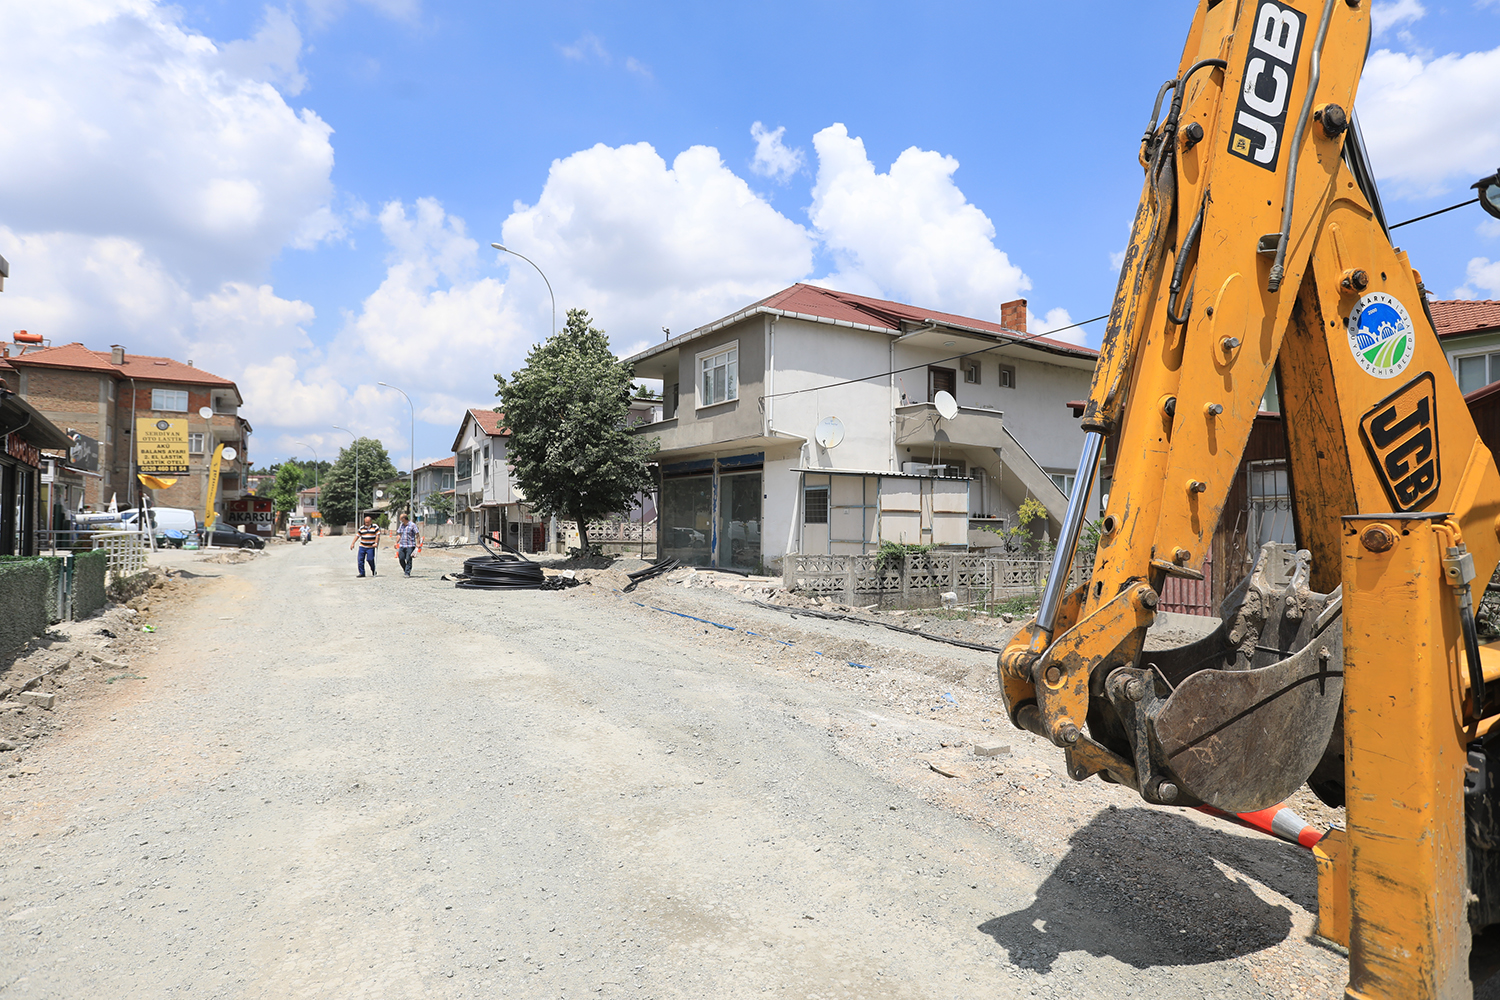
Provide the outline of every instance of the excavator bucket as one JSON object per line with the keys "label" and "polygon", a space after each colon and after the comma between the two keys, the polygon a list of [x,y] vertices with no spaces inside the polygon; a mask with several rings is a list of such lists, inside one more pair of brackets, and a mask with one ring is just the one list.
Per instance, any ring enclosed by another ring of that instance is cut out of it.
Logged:
{"label": "excavator bucket", "polygon": [[[1270,543],[1263,547],[1254,571],[1223,601],[1221,623],[1210,635],[1182,647],[1143,653],[1138,666],[1115,669],[1103,685],[1108,707],[1096,699],[1089,721],[1094,739],[1120,752],[1128,742],[1141,790],[1154,789],[1154,798],[1178,804],[1202,803],[1233,813],[1257,811],[1283,801],[1320,768],[1342,780],[1342,740],[1335,739],[1344,683],[1340,592],[1321,594],[1309,589],[1310,554],[1292,546]],[[1341,794],[1341,789],[1320,788],[1325,798]]]}

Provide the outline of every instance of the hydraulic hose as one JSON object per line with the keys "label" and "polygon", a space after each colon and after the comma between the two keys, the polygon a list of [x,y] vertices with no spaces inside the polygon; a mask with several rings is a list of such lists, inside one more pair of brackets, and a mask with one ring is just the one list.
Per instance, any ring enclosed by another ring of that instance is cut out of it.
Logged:
{"label": "hydraulic hose", "polygon": [[1170,292],[1167,307],[1167,319],[1174,325],[1181,326],[1185,324],[1191,311],[1192,293],[1190,289],[1181,317],[1176,316],[1176,303],[1188,259],[1201,230],[1209,198],[1206,191],[1200,208],[1188,232],[1178,253],[1170,285]]}
{"label": "hydraulic hose", "polygon": [[1321,71],[1321,55],[1336,0],[1325,0],[1325,5],[1312,53],[1309,84],[1294,132],[1288,164],[1281,224],[1275,257],[1268,278],[1268,291],[1274,293],[1278,291],[1284,276],[1285,259],[1289,240],[1294,204],[1296,177],[1302,143],[1315,98]]}

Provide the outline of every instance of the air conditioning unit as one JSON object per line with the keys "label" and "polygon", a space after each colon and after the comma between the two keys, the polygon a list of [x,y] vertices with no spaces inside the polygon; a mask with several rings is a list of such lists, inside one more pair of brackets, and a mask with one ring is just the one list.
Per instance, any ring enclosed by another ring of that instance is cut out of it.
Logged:
{"label": "air conditioning unit", "polygon": [[939,477],[944,476],[948,467],[944,464],[930,464],[911,462],[907,462],[902,464],[902,473],[909,475]]}

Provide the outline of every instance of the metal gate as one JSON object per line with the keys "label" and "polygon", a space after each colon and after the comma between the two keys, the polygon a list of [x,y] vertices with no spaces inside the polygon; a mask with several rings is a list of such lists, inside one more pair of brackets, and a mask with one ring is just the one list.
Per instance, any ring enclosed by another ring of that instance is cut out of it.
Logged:
{"label": "metal gate", "polygon": [[1159,608],[1164,611],[1203,616],[1215,616],[1217,612],[1212,599],[1213,559],[1211,553],[1202,566],[1203,579],[1196,580],[1170,576],[1164,583],[1160,597]]}

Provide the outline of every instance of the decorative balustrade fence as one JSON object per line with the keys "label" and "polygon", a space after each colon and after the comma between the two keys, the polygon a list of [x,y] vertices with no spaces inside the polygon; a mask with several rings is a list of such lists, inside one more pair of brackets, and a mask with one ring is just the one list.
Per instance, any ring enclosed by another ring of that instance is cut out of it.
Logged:
{"label": "decorative balustrade fence", "polygon": [[[941,605],[943,593],[953,592],[961,605],[1040,595],[1050,569],[1050,561],[1021,559],[965,552],[909,554],[883,563],[878,555],[789,554],[783,558],[783,585],[786,589],[828,598],[850,606],[875,603],[893,607],[927,607]],[[1075,561],[1069,585],[1070,590],[1088,578],[1091,559]]]}
{"label": "decorative balustrade fence", "polygon": [[647,544],[654,544],[657,538],[657,522],[653,520],[643,525],[639,522],[629,521],[609,521],[591,522],[588,526],[588,535],[591,543],[639,543],[644,540]]}
{"label": "decorative balustrade fence", "polygon": [[108,555],[108,576],[111,581],[123,579],[144,571],[147,567],[145,538],[139,531],[96,531],[93,537],[94,549],[104,549]]}

